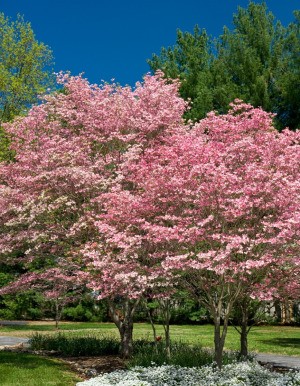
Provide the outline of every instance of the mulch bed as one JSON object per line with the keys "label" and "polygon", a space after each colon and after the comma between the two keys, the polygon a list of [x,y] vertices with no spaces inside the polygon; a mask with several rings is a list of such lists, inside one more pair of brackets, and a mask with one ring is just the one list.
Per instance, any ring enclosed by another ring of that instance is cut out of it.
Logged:
{"label": "mulch bed", "polygon": [[70,366],[71,370],[75,372],[84,378],[89,378],[94,377],[102,373],[112,372],[112,371],[125,369],[126,367],[124,360],[117,356],[109,355],[110,356],[92,357],[78,357],[58,358],[63,362]]}

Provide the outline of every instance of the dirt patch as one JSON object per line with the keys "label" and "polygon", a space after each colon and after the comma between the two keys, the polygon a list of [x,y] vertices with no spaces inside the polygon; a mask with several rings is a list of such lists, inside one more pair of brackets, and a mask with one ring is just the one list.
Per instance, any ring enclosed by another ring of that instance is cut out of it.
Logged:
{"label": "dirt patch", "polygon": [[85,357],[63,358],[58,358],[63,362],[70,366],[71,370],[75,372],[84,378],[90,378],[99,375],[99,374],[111,372],[117,370],[121,370],[126,368],[125,362],[120,357],[116,356],[108,355],[110,356],[92,357]]}

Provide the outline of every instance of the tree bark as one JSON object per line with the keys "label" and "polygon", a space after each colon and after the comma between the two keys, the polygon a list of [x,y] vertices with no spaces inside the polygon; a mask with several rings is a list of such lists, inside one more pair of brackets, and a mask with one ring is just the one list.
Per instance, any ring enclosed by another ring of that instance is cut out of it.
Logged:
{"label": "tree bark", "polygon": [[59,299],[55,299],[54,301],[55,305],[55,328],[58,329],[59,329],[59,324],[61,317],[62,312],[62,308],[61,306],[61,310],[59,304]]}
{"label": "tree bark", "polygon": [[[240,292],[240,283],[234,289],[232,294],[229,286],[224,286],[221,290],[219,294],[215,293],[215,294],[206,293],[207,299],[208,300],[207,305],[210,309],[214,320],[214,359],[219,369],[223,368],[222,367],[223,352],[228,328],[230,312],[236,299]],[[223,326],[221,326],[221,320],[223,317]]]}
{"label": "tree bark", "polygon": [[147,305],[147,301],[144,302],[145,305],[149,320],[151,325],[153,336],[153,343],[155,350],[156,354],[158,352],[157,347],[157,336],[155,324],[152,317],[151,312]]}
{"label": "tree bark", "polygon": [[248,338],[247,340],[248,334],[248,329],[246,324],[246,326],[242,325],[241,327],[240,344],[240,353],[241,357],[242,357],[246,358],[248,355]]}
{"label": "tree bark", "polygon": [[128,320],[124,321],[121,326],[119,330],[121,339],[120,353],[123,358],[129,358],[132,356],[133,350],[133,320],[128,318]]}
{"label": "tree bark", "polygon": [[120,334],[120,355],[125,359],[131,358],[133,351],[133,318],[136,308],[139,303],[140,299],[132,300],[128,299],[124,299],[121,310],[117,308],[113,301],[108,301],[109,309],[112,318],[117,327]]}
{"label": "tree bark", "polygon": [[214,354],[214,359],[219,369],[223,368],[222,367],[223,352],[224,348],[225,340],[227,334],[228,324],[228,319],[224,318],[224,322],[223,329],[221,329],[221,316],[219,312],[216,312],[215,316],[214,317],[214,347],[215,351]]}
{"label": "tree bark", "polygon": [[250,328],[248,327],[249,319],[249,315],[248,311],[249,304],[245,301],[242,305],[242,313],[240,337],[240,353],[241,357],[247,357],[248,355],[248,341],[247,339]]}
{"label": "tree bark", "polygon": [[170,329],[170,316],[171,318],[170,311],[170,301],[171,300],[167,299],[165,300],[161,300],[160,303],[163,315],[163,325],[165,334],[165,338],[166,356],[169,360],[171,356],[171,348]]}

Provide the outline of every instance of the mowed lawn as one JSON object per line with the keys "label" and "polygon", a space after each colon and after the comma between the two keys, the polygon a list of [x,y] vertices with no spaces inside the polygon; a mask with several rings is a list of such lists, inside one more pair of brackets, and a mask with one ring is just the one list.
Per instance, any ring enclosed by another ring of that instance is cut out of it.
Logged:
{"label": "mowed lawn", "polygon": [[[300,356],[300,327],[278,326],[260,326],[251,328],[248,340],[249,346],[249,351],[271,353],[276,353],[285,355]],[[213,325],[173,325],[171,328],[171,338],[174,340],[192,343],[199,343],[204,347],[213,347]],[[61,322],[59,331],[74,334],[86,335],[93,334],[101,335],[118,336],[118,332],[114,324],[110,323],[79,323]],[[0,326],[0,336],[8,336],[29,337],[36,332],[41,333],[56,333],[54,323],[50,322],[30,322],[26,326]],[[144,323],[136,323],[134,326],[134,338],[145,338],[152,339],[152,332],[150,324]],[[239,350],[239,335],[233,327],[229,327],[225,348],[229,350]],[[163,327],[157,324],[157,335],[163,336]]]}
{"label": "mowed lawn", "polygon": [[36,355],[22,354],[12,352],[0,351],[0,385],[3,386],[74,386],[77,382],[81,380],[77,375],[70,371],[66,365],[55,359],[42,357]]}

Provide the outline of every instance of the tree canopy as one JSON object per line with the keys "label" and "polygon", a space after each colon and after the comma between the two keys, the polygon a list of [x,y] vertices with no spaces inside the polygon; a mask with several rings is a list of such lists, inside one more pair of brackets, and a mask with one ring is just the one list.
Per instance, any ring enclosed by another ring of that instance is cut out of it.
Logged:
{"label": "tree canopy", "polygon": [[[195,125],[183,123],[182,115],[188,104],[178,95],[178,81],[169,81],[159,72],[154,76],[149,75],[134,89],[107,84],[101,86],[91,85],[81,77],[59,76],[66,92],[47,95],[44,103],[33,107],[25,117],[20,117],[4,126],[11,137],[11,147],[16,153],[15,162],[1,162],[0,167],[0,261],[6,264],[21,264],[26,282],[32,283],[31,277],[49,280],[48,270],[60,273],[59,280],[70,274],[100,297],[107,299],[112,315],[121,335],[123,356],[129,356],[132,348],[133,313],[144,296],[169,298],[183,278],[188,290],[210,309],[215,321],[216,360],[220,366],[229,315],[235,301],[242,292],[255,297],[272,297],[279,282],[285,286],[287,276],[293,279],[294,294],[299,290],[299,278],[295,273],[299,263],[299,246],[300,170],[299,133],[288,130],[278,133],[272,125],[272,115],[236,99],[227,115],[212,113]],[[220,331],[220,317],[224,315],[224,335]]]}
{"label": "tree canopy", "polygon": [[10,156],[7,150],[7,139],[1,123],[10,121],[16,116],[24,114],[32,105],[38,101],[38,97],[54,85],[54,79],[51,73],[50,68],[52,61],[52,53],[48,46],[38,41],[35,36],[30,23],[25,21],[22,16],[18,15],[17,19],[13,21],[0,12],[0,117],[0,158],[6,158]]}
{"label": "tree canopy", "polygon": [[159,55],[155,54],[147,61],[154,72],[158,69],[163,70],[166,76],[173,78],[178,77],[182,83],[180,90],[181,95],[185,100],[192,99],[192,109],[186,113],[186,118],[197,120],[204,118],[209,111],[215,110],[221,113],[227,112],[231,101],[238,98],[257,107],[261,107],[266,110],[277,114],[276,123],[278,128],[288,127],[294,129],[300,126],[299,107],[300,103],[299,94],[299,47],[300,43],[299,30],[299,11],[295,11],[295,21],[286,27],[276,20],[273,14],[269,12],[265,3],[258,4],[251,1],[247,8],[239,7],[237,13],[233,15],[233,31],[225,26],[222,34],[216,40],[209,37],[206,31],[196,26],[193,33],[177,31],[176,44],[172,47],[162,49]]}

